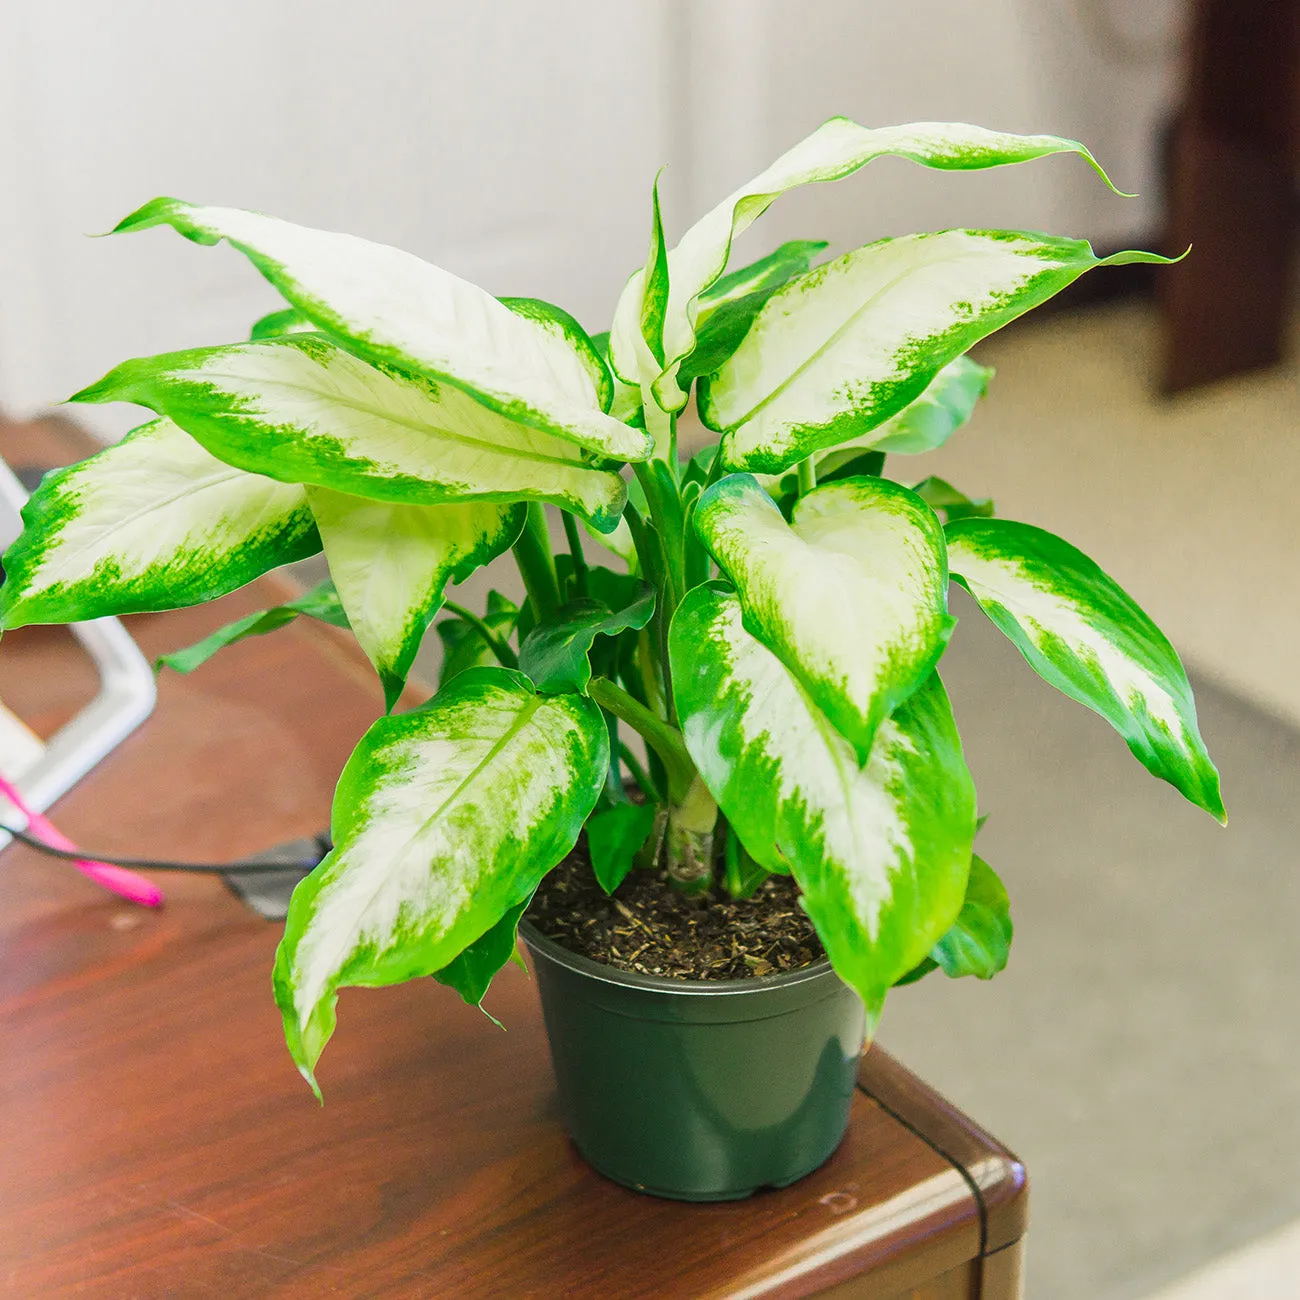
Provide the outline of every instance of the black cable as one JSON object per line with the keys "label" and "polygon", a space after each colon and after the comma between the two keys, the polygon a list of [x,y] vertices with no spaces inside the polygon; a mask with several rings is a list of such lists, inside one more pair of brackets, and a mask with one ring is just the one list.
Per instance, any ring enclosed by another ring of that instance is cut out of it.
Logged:
{"label": "black cable", "polygon": [[207,874],[244,873],[298,870],[311,871],[320,861],[265,861],[233,862],[222,864],[189,863],[173,861],[109,856],[82,849],[64,850],[51,845],[27,832],[0,823],[0,832],[8,833],[13,839],[47,855],[66,860],[88,860],[125,868]]}

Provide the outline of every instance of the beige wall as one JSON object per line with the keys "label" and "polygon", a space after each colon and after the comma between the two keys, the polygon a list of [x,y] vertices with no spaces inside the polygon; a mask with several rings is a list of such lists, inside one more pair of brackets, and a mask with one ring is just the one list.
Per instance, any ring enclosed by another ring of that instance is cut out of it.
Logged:
{"label": "beige wall", "polygon": [[[547,0],[469,4],[440,0],[229,0],[217,7],[148,0],[45,0],[0,6],[0,404],[23,415],[64,397],[126,356],[237,338],[275,299],[228,250],[197,250],[165,231],[101,242],[84,239],[158,192],[252,208],[400,244],[502,293],[533,293],[563,302],[593,329],[603,328],[626,273],[642,259],[650,178],[664,161],[668,222],[676,229],[827,116],[840,111],[867,123],[950,117],[1014,129],[1059,131],[1089,140],[1123,183],[1149,196],[1129,203],[1109,195],[1078,160],[1065,158],[982,176],[939,176],[887,160],[846,184],[789,197],[745,241],[749,252],[798,232],[854,243],[903,229],[986,223],[1055,229],[1115,244],[1152,224],[1152,134],[1171,96],[1170,57],[1161,50],[1176,0],[984,0],[871,0]],[[131,410],[87,409],[104,435],[130,427]],[[1112,10],[1126,39],[1100,35]]]}
{"label": "beige wall", "polygon": [[216,7],[127,0],[43,0],[40,5],[0,5],[0,400],[20,411],[62,398],[125,356],[243,337],[252,318],[275,306],[275,298],[228,249],[200,250],[163,231],[104,241],[85,240],[157,193],[248,207],[405,246],[500,293],[534,294],[561,301],[598,330],[628,272],[644,255],[648,184],[666,151],[661,5],[590,0],[472,4],[377,0],[227,0]]}

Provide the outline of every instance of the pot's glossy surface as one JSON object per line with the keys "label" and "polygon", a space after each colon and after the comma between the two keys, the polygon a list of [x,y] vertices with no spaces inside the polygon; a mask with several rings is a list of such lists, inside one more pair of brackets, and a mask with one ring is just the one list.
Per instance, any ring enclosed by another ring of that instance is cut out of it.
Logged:
{"label": "pot's glossy surface", "polygon": [[824,961],[792,973],[738,981],[683,981],[624,972],[570,953],[525,922],[519,931],[533,958],[565,1123],[580,1152],[599,1172],[624,1185],[661,1196],[694,1201],[740,1199],[763,1187],[787,1185],[818,1167],[834,1152],[846,1130],[865,1028],[861,1002]]}

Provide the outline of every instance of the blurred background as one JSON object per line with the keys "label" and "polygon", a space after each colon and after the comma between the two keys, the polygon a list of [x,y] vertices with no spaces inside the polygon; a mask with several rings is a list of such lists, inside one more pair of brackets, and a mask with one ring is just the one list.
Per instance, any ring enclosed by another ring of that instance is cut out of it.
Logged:
{"label": "blurred background", "polygon": [[[790,237],[829,238],[834,252],[888,234],[953,226],[1001,226],[1088,237],[1101,253],[1132,246],[1195,250],[1177,269],[1097,272],[1063,303],[982,344],[976,355],[999,371],[985,405],[951,445],[917,466],[1072,540],[1124,584],[1170,635],[1190,667],[1234,823],[1223,832],[1144,778],[1106,725],[1051,694],[962,604],[949,680],[990,824],[980,843],[1011,889],[1019,937],[1008,972],[988,988],[926,982],[890,1003],[882,1041],[1026,1159],[1034,1186],[1028,1295],[1044,1300],[1300,1294],[1300,1045],[1295,1007],[1300,984],[1300,845],[1295,503],[1300,499],[1300,410],[1290,276],[1300,100],[1296,6],[1286,0],[906,0],[629,0],[471,5],[403,0],[230,0],[218,9],[127,0],[0,5],[0,413],[31,421],[126,357],[238,339],[277,299],[237,253],[198,249],[167,232],[90,241],[154,194],[256,209],[402,246],[502,294],[542,296],[568,307],[592,332],[605,329],[623,281],[645,255],[650,183],[661,164],[669,237],[833,113],[870,125],[940,118],[1083,139],[1132,198],[1116,198],[1077,157],[972,175],[934,173],[886,158],[847,181],[786,196],[744,239],[743,261]],[[81,407],[69,416],[107,439],[141,421],[130,408]]]}

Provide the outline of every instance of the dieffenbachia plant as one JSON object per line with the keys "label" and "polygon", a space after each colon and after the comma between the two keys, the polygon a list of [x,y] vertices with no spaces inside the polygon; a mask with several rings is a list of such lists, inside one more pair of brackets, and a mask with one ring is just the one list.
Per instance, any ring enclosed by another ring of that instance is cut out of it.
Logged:
{"label": "dieffenbachia plant", "polygon": [[[669,247],[654,192],[648,258],[624,288],[609,333],[592,337],[565,311],[534,299],[502,299],[396,249],[241,211],[157,198],[121,222],[121,232],[167,225],[199,245],[228,240],[287,300],[244,341],[126,361],[76,400],[137,402],[157,417],[87,462],[49,476],[24,510],[26,529],[4,558],[3,627],[177,607],[217,598],[279,565],[324,550],[331,579],[300,599],[239,621],[165,662],[187,672],[223,645],[306,615],[349,626],[379,673],[388,710],[362,739],[337,785],[330,854],[294,894],[273,980],[292,1053],[308,1081],[333,1027],[338,988],[436,976],[475,1004],[515,948],[517,922],[542,879],[586,833],[596,879],[613,891],[633,868],[662,869],[684,889],[750,894],[770,872],[792,875],[835,969],[861,995],[873,1026],[889,988],[934,970],[989,978],[1005,964],[1011,933],[1007,896],[991,867],[973,854],[978,804],[938,665],[954,629],[947,596],[955,580],[1048,682],[1109,720],[1146,768],[1222,820],[1218,778],[1200,737],[1186,676],[1170,644],[1114,581],[1072,546],[932,477],[885,475],[885,457],[935,449],[968,419],[990,373],[965,355],[972,345],[1100,265],[1165,259],[1137,251],[1099,259],[1086,242],[1020,231],[953,229],[881,240],[826,259],[823,243],[795,242],[734,268],[733,241],[787,189],[840,178],[887,154],[933,168],[970,171],[1074,152],[1101,170],[1077,142],[932,123],[873,130],[834,118],[714,208]],[[447,600],[448,587],[510,549],[528,594],[521,607],[495,591],[479,612]],[[420,706],[395,712],[420,640],[438,614],[445,655],[440,690]],[[692,394],[716,444],[679,459],[677,419]],[[607,547],[598,563],[584,552],[583,529]],[[557,555],[548,522],[558,515],[567,544]]]}

